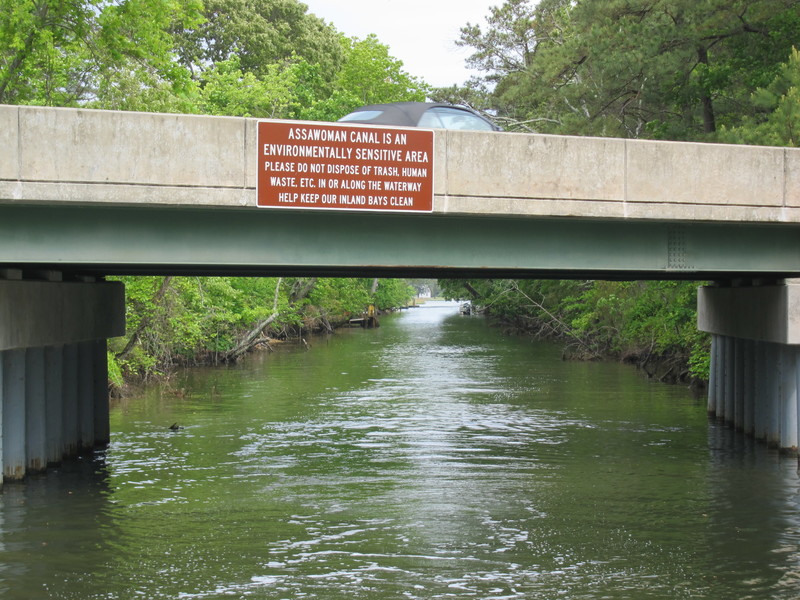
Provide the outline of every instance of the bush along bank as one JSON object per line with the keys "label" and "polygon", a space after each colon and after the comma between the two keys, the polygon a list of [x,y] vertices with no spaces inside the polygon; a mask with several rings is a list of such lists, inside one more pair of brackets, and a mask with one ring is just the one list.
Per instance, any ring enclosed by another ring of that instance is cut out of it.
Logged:
{"label": "bush along bank", "polygon": [[271,340],[299,339],[312,332],[331,331],[362,313],[370,303],[381,311],[407,305],[416,291],[403,279],[345,278],[318,278],[172,277],[161,277],[122,277],[114,279],[125,282],[127,331],[126,336],[109,341],[109,384],[113,393],[121,394],[130,383],[140,383],[167,376],[177,366],[218,364],[236,361],[258,347],[268,347]]}
{"label": "bush along bank", "polygon": [[439,282],[446,295],[451,298],[468,299],[509,332],[517,332],[543,339],[557,339],[564,343],[563,358],[587,360],[613,358],[638,367],[649,377],[663,382],[687,384],[697,388],[703,387],[708,380],[710,337],[696,328],[696,282],[654,281],[640,282],[512,280],[448,280]]}

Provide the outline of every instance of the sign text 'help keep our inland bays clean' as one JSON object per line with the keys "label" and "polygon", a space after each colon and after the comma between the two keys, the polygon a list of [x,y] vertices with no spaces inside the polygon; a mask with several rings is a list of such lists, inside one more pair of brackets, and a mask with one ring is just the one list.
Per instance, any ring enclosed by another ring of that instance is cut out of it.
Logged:
{"label": "sign text 'help keep our inland bays clean'", "polygon": [[258,160],[257,205],[261,207],[431,212],[433,207],[433,131],[420,129],[379,128],[368,126],[351,126],[325,123],[260,121],[258,125]]}

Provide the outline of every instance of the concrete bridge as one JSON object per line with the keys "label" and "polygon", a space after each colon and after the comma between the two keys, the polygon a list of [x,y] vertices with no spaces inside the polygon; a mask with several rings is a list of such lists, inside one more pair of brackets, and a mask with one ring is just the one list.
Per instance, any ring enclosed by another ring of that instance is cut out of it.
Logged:
{"label": "concrete bridge", "polygon": [[124,290],[102,277],[113,274],[370,275],[692,279],[718,282],[701,291],[699,327],[714,334],[714,363],[708,410],[747,432],[786,449],[797,447],[798,287],[785,279],[800,276],[800,150],[793,149],[438,130],[434,138],[434,212],[424,214],[256,209],[256,121],[248,119],[0,106],[0,394],[2,398],[2,460],[5,479],[13,479],[108,439],[105,339],[124,333]]}

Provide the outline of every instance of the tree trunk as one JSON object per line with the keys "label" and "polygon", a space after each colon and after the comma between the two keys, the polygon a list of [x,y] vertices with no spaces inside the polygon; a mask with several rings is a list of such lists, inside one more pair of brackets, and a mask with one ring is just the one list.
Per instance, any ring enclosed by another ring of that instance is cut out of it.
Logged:
{"label": "tree trunk", "polygon": [[301,279],[297,279],[292,286],[289,297],[289,303],[294,304],[303,299],[312,291],[317,281],[317,277],[313,277],[305,280]]}
{"label": "tree trunk", "polygon": [[[148,317],[141,320],[137,328],[130,337],[123,350],[116,354],[117,360],[124,360],[130,354],[137,344],[144,330],[149,326],[152,319]],[[152,302],[154,306],[158,306],[163,299],[170,286],[173,276],[166,276],[162,281],[161,285],[152,298]]]}
{"label": "tree trunk", "polygon": [[257,323],[255,327],[243,338],[239,342],[234,348],[223,354],[222,360],[228,362],[237,360],[252,349],[258,342],[263,332],[270,324],[276,320],[279,315],[278,307],[279,294],[282,278],[278,278],[276,285],[273,303],[273,312],[266,318]]}
{"label": "tree trunk", "polygon": [[[713,133],[716,131],[716,127],[714,109],[712,99],[706,90],[702,90],[702,95],[701,99],[703,119],[703,127],[704,133]],[[707,66],[709,62],[707,48],[701,46],[698,50],[698,62]]]}

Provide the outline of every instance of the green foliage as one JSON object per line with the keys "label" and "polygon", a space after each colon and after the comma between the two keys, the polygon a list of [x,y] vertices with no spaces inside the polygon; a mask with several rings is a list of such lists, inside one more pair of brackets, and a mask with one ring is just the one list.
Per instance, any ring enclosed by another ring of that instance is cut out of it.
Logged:
{"label": "green foliage", "polygon": [[758,113],[745,119],[741,125],[733,128],[723,128],[718,139],[726,142],[798,147],[800,143],[800,53],[794,47],[788,61],[782,65],[774,80],[766,87],[758,88],[752,95],[752,103]]}
{"label": "green foliage", "polygon": [[416,294],[416,289],[403,279],[380,279],[374,296],[371,302],[380,310],[386,310],[406,306],[411,298]]}
{"label": "green foliage", "polygon": [[370,302],[369,288],[360,280],[352,278],[320,278],[307,298],[314,308],[310,314],[319,314],[329,321],[334,319],[338,316],[345,320],[352,315],[360,314]]}
{"label": "green foliage", "polygon": [[296,76],[292,69],[287,69],[275,64],[262,68],[260,78],[251,72],[242,71],[239,56],[235,56],[220,62],[204,73],[199,103],[201,112],[206,114],[266,118],[285,118],[289,116],[291,108],[295,102],[294,88],[297,82]]}
{"label": "green foliage", "polygon": [[494,318],[517,329],[545,337],[564,339],[575,355],[587,358],[612,355],[642,365],[654,359],[675,363],[671,377],[684,380],[688,375],[700,379],[708,376],[708,337],[696,329],[696,284],[692,282],[659,281],[644,282],[507,280],[448,280],[439,282],[449,298],[472,300]]}
{"label": "green foliage", "polygon": [[[473,49],[469,63],[485,73],[484,82],[433,92],[441,99],[461,98],[497,113],[495,119],[508,129],[586,135],[729,142],[797,146],[800,132],[800,56],[794,48],[800,28],[800,7],[795,0],[508,0],[488,11],[487,26],[467,24],[461,31],[460,45]],[[652,356],[672,357],[698,379],[708,378],[709,338],[695,329],[695,284],[668,282],[623,282],[455,281],[443,284],[451,297],[471,297],[497,318],[516,327],[565,338],[585,356],[612,354],[642,363]]]}
{"label": "green foliage", "polygon": [[373,280],[353,278],[311,278],[181,277],[120,277],[126,287],[127,335],[111,341],[109,367],[113,385],[121,388],[123,378],[148,379],[168,372],[174,365],[217,362],[251,333],[255,325],[276,314],[267,331],[257,333],[268,336],[285,337],[296,329],[311,330],[327,328],[364,312],[371,302],[382,308],[405,306],[413,296],[415,290],[402,279],[378,280],[377,291],[372,295]]}
{"label": "green foliage", "polygon": [[373,34],[362,40],[342,38],[343,49],[346,59],[335,79],[335,89],[352,94],[359,104],[367,104],[391,101],[423,101],[425,97],[425,86],[417,79],[409,75],[402,69],[403,63],[389,55],[389,48],[380,42]]}
{"label": "green foliage", "polygon": [[486,79],[494,83],[494,103],[501,115],[518,121],[519,127],[549,132],[627,137],[664,137],[672,139],[707,139],[721,126],[737,126],[747,115],[751,90],[770,82],[795,41],[800,21],[800,11],[795,0],[543,0],[537,3],[524,0],[509,0],[490,10],[487,29],[470,24],[462,29],[460,43],[474,50],[470,63],[486,72]]}
{"label": "green foliage", "polygon": [[111,352],[107,352],[108,375],[109,387],[112,389],[121,390],[124,386],[124,378],[121,365],[118,362],[115,355]]}
{"label": "green foliage", "polygon": [[319,120],[335,120],[362,103],[425,99],[427,85],[404,72],[402,65],[373,35],[363,40],[347,38],[313,14],[298,0],[207,0],[204,6],[199,0],[76,0],[72,2],[0,0],[0,103],[90,107],[110,109]]}
{"label": "green foliage", "polygon": [[254,74],[259,79],[269,75],[267,71],[274,65],[282,66],[297,59],[318,65],[329,81],[340,67],[343,59],[339,33],[314,15],[308,13],[305,5],[295,0],[205,0],[204,21],[196,26],[174,30],[179,63],[198,77],[207,69],[235,58],[239,59],[242,71]]}
{"label": "green foliage", "polygon": [[[0,0],[0,103],[72,106],[96,100],[102,94],[115,92],[118,86],[133,94],[145,87],[165,88],[178,97],[190,82],[189,73],[174,61],[174,41],[169,29],[195,26],[202,19],[199,0],[172,2],[161,0],[122,0],[107,2],[96,0],[56,1]],[[139,88],[131,84],[131,80],[139,81]]]}
{"label": "green foliage", "polygon": [[366,104],[401,101],[425,101],[428,85],[404,72],[402,62],[390,56],[388,47],[380,42],[373,34],[362,40],[340,36],[343,60],[342,65],[330,81],[330,94],[314,95],[314,90],[322,87],[322,75],[320,69],[307,64],[301,64],[297,66],[298,80],[302,86],[298,91],[305,101],[300,103],[293,117],[306,120],[336,120],[359,106]]}

